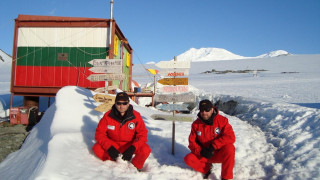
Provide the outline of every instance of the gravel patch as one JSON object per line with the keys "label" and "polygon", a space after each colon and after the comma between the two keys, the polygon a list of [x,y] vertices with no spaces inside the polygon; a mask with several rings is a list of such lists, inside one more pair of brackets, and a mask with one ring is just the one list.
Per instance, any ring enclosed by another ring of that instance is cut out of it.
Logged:
{"label": "gravel patch", "polygon": [[31,128],[25,125],[13,125],[8,121],[2,121],[4,122],[0,122],[0,163],[11,153],[16,151],[19,150],[25,139],[29,133],[28,130],[31,130]]}

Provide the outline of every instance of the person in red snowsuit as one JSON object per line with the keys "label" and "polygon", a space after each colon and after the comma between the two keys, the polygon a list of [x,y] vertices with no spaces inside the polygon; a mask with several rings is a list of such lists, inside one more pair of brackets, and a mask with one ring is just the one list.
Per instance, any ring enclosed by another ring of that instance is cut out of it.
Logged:
{"label": "person in red snowsuit", "polygon": [[115,103],[112,107],[112,109],[105,113],[97,126],[95,135],[96,143],[92,148],[97,157],[104,161],[107,160],[111,160],[115,161],[122,153],[122,159],[126,161],[130,161],[139,171],[142,169],[145,162],[151,152],[151,150],[147,142],[147,130],[139,112],[135,111],[129,103],[129,98],[127,94],[123,92],[121,92],[116,95]]}
{"label": "person in red snowsuit", "polygon": [[192,123],[191,132],[189,136],[189,148],[192,152],[185,156],[184,160],[186,164],[195,170],[204,174],[204,179],[207,179],[211,172],[212,163],[222,163],[221,175],[222,179],[233,179],[233,170],[235,159],[235,148],[233,144],[235,141],[235,135],[232,127],[229,123],[227,118],[220,115],[218,109],[213,106],[209,100],[202,100],[199,104],[200,111],[198,114],[198,118]]}

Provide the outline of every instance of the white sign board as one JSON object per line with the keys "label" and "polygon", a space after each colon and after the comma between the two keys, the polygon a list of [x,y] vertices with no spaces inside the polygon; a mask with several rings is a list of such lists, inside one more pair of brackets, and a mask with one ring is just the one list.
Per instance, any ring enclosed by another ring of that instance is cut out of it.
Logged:
{"label": "white sign board", "polygon": [[196,97],[195,96],[194,94],[189,93],[186,93],[182,94],[156,94],[154,97],[155,101],[160,102],[195,102]]}
{"label": "white sign board", "polygon": [[101,66],[122,66],[122,64],[123,60],[121,59],[94,59],[88,62],[88,63],[96,67]]}
{"label": "white sign board", "polygon": [[122,71],[122,66],[108,66],[104,67],[92,67],[88,70],[95,73],[121,73]]}
{"label": "white sign board", "polygon": [[125,79],[125,75],[123,74],[92,74],[86,78],[91,81],[104,81],[119,80],[123,80]]}
{"label": "white sign board", "polygon": [[163,86],[159,88],[159,92],[166,93],[185,93],[189,91],[189,89],[188,85],[179,85],[177,86]]}
{"label": "white sign board", "polygon": [[176,68],[190,68],[190,61],[161,61],[156,64],[155,65],[160,68],[171,68],[169,69]]}
{"label": "white sign board", "polygon": [[167,76],[171,77],[178,76],[188,76],[189,74],[189,69],[175,69],[177,70],[171,69],[165,69],[167,70],[162,70],[157,73],[163,76]]}

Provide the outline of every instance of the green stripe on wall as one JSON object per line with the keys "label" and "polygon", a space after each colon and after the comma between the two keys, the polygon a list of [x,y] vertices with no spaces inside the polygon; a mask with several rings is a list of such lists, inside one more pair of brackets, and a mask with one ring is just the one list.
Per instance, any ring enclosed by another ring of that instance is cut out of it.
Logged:
{"label": "green stripe on wall", "polygon": [[[99,47],[101,48],[93,47],[18,47],[17,54],[17,65],[24,66],[61,66],[92,67],[88,62],[93,59],[105,59],[108,54],[106,47]],[[68,61],[58,60],[58,53],[68,53]]]}

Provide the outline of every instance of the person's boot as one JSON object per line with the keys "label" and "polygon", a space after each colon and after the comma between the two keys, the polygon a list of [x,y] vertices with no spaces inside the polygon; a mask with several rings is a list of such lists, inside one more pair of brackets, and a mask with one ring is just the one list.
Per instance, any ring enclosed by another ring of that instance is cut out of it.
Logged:
{"label": "person's boot", "polygon": [[211,173],[211,168],[208,172],[203,175],[203,179],[208,179],[208,178]]}
{"label": "person's boot", "polygon": [[210,174],[211,174],[211,170],[213,166],[212,167],[212,163],[209,170],[207,173],[203,174],[203,179],[208,179]]}

